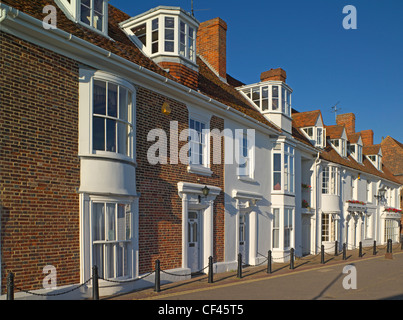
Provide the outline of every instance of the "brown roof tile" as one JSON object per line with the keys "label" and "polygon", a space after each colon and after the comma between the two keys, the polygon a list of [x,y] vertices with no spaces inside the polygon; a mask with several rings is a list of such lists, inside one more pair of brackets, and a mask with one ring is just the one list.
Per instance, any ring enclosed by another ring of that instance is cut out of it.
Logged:
{"label": "brown roof tile", "polygon": [[326,128],[326,135],[331,139],[340,139],[342,136],[344,129],[345,129],[344,126],[334,125],[330,125],[332,126],[325,126]]}
{"label": "brown roof tile", "polygon": [[367,146],[363,146],[363,154],[366,155],[376,155],[378,154],[381,147],[381,145],[379,144],[375,145]]}
{"label": "brown roof tile", "polygon": [[[316,124],[318,117],[322,118],[321,111],[319,110],[314,110],[316,111],[298,112],[293,112],[292,115],[293,123],[296,128],[300,128],[313,126]],[[322,121],[323,123],[323,118]]]}

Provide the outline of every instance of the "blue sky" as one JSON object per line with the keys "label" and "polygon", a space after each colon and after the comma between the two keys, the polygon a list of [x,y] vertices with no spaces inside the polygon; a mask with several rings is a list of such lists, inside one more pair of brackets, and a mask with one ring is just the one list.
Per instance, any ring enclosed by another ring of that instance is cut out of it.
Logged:
{"label": "blue sky", "polygon": [[[228,24],[227,39],[227,73],[247,84],[259,82],[261,72],[280,67],[287,71],[287,82],[293,89],[293,107],[300,111],[321,110],[326,125],[335,124],[335,116],[330,107],[339,102],[340,113],[354,113],[356,117],[356,131],[370,129],[374,130],[374,143],[380,143],[383,137],[390,136],[403,143],[403,1],[399,0],[294,0],[282,1],[194,0],[195,17],[201,22],[218,17],[222,18]],[[188,11],[191,11],[191,0],[149,0],[145,1],[109,0],[111,4],[132,16],[142,13],[159,5],[179,6]],[[357,11],[357,30],[347,30],[343,29],[343,19],[348,15],[343,13],[343,8],[347,5],[354,5]]]}

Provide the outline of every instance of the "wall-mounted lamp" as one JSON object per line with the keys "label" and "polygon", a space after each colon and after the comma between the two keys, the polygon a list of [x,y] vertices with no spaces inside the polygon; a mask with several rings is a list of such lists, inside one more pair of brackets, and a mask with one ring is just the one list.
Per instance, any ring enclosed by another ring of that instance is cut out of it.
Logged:
{"label": "wall-mounted lamp", "polygon": [[250,202],[250,206],[255,206],[257,201],[255,200],[257,199],[251,199]]}
{"label": "wall-mounted lamp", "polygon": [[[208,194],[209,194],[210,190],[206,185],[202,190],[203,196],[203,198],[207,198]],[[199,202],[200,203],[201,201],[201,197],[200,195],[198,196]]]}
{"label": "wall-mounted lamp", "polygon": [[166,115],[170,115],[171,114],[171,110],[170,106],[168,102],[164,102],[161,109],[161,112]]}
{"label": "wall-mounted lamp", "polygon": [[386,190],[379,190],[378,193],[378,195],[374,195],[375,198],[379,201],[385,201],[386,199],[385,194],[386,196]]}
{"label": "wall-mounted lamp", "polygon": [[359,172],[358,175],[358,180],[361,180],[361,177]]}

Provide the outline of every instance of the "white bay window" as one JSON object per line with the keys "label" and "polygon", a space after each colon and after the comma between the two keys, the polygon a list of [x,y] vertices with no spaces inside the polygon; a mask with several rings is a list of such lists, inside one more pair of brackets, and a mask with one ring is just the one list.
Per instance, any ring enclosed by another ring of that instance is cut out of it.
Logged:
{"label": "white bay window", "polygon": [[273,186],[273,191],[283,191],[289,193],[295,193],[295,162],[294,157],[295,151],[294,147],[284,143],[276,143],[273,149],[273,173],[272,177],[273,181],[272,188]]}
{"label": "white bay window", "polygon": [[108,279],[112,278],[131,277],[132,275],[130,263],[132,248],[131,249],[132,225],[132,216],[130,204],[111,202],[101,202],[103,203],[94,202],[92,209],[92,228],[93,226],[92,239],[93,265],[98,267],[99,276]]}
{"label": "white bay window", "polygon": [[134,127],[133,122],[133,94],[129,89],[117,83],[112,82],[99,79],[94,79],[93,84],[93,111],[92,146],[95,153],[98,151],[111,152],[123,155],[131,158],[133,153],[132,148]]}

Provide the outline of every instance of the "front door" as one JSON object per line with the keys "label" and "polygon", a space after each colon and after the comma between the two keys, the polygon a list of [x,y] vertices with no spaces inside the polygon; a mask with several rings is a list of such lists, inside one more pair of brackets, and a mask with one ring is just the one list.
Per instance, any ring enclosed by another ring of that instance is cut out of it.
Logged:
{"label": "front door", "polygon": [[242,255],[242,261],[246,264],[248,264],[248,247],[249,249],[248,237],[247,218],[246,214],[244,214],[240,213],[239,218],[239,251]]}
{"label": "front door", "polygon": [[188,213],[188,245],[187,243],[188,251],[188,266],[191,270],[193,272],[200,270],[200,214],[194,211]]}

